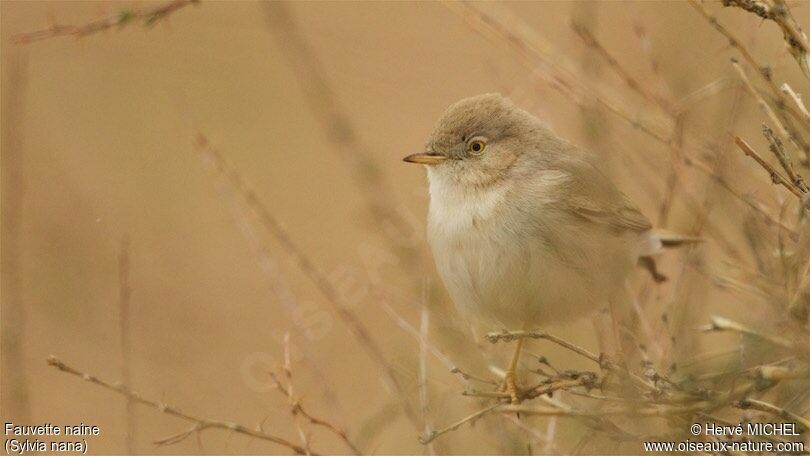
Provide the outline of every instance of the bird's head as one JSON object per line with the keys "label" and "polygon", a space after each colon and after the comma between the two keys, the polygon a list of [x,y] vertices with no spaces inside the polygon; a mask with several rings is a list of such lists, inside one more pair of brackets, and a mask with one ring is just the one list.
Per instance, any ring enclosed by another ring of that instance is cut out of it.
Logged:
{"label": "bird's head", "polygon": [[409,155],[403,159],[407,162],[427,165],[431,174],[436,173],[462,184],[484,186],[503,178],[523,154],[530,150],[536,150],[535,141],[545,136],[545,129],[535,117],[516,107],[507,99],[498,94],[484,94],[461,100],[449,107],[439,120],[426,146],[425,152]]}

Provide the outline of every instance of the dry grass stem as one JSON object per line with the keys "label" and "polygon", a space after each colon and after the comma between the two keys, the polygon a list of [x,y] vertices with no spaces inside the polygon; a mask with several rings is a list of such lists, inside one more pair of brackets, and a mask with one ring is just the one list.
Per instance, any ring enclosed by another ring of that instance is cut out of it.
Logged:
{"label": "dry grass stem", "polygon": [[548,44],[543,42],[516,18],[512,18],[509,25],[492,15],[485,12],[476,4],[468,3],[446,3],[447,6],[460,15],[471,25],[474,30],[488,37],[493,37],[506,44],[522,58],[523,63],[533,70],[540,66],[541,70],[536,74],[551,87],[581,106],[588,107],[595,103],[622,119],[635,129],[640,131],[664,144],[669,144],[671,140],[670,134],[661,132],[659,127],[652,125],[629,113],[616,102],[599,93],[561,64],[564,57],[557,55],[551,57]]}
{"label": "dry grass stem", "polygon": [[[807,206],[808,202],[807,193],[808,195],[807,186],[803,178],[797,174],[789,163],[789,160],[781,148],[781,143],[778,147],[773,142],[771,151],[775,149],[780,152],[774,152],[780,159],[780,163],[784,159],[789,167],[785,169],[792,178],[785,177],[781,172],[771,165],[744,140],[736,135],[735,142],[745,155],[752,158],[763,168],[768,172],[774,184],[781,185],[787,189],[797,197],[803,205]],[[778,141],[771,133],[770,137],[766,134],[769,140],[774,140]]]}
{"label": "dry grass stem", "polygon": [[806,107],[802,98],[801,95],[794,91],[791,86],[787,83],[783,83],[781,87],[781,91],[790,98],[805,118],[810,118],[810,112]]}
{"label": "dry grass stem", "polygon": [[785,348],[792,349],[797,349],[796,345],[791,341],[785,338],[774,335],[761,332],[747,326],[743,324],[723,317],[713,316],[709,325],[703,329],[707,331],[731,331],[755,337]]}
{"label": "dry grass stem", "polygon": [[132,23],[141,21],[145,26],[152,26],[165,19],[177,11],[189,5],[196,3],[200,0],[174,0],[156,7],[140,9],[122,9],[118,14],[81,25],[65,25],[54,23],[44,29],[28,33],[19,34],[12,37],[12,41],[19,44],[28,44],[34,42],[62,36],[71,36],[79,38],[115,28],[122,28]]}
{"label": "dry grass stem", "polygon": [[632,90],[649,102],[659,107],[668,113],[673,113],[673,108],[670,101],[649,90],[627,71],[611,53],[602,45],[585,25],[575,22],[571,24],[573,29],[586,45],[593,49],[624,82]]}
{"label": "dry grass stem", "polygon": [[2,246],[0,284],[2,291],[2,317],[0,321],[0,344],[2,351],[0,370],[4,374],[1,382],[4,413],[22,422],[29,418],[30,400],[30,379],[26,365],[26,349],[28,334],[29,304],[24,300],[22,267],[24,233],[25,195],[28,190],[24,171],[26,161],[23,140],[25,121],[25,100],[28,94],[29,75],[27,57],[23,51],[15,51],[8,54],[2,64],[9,77],[3,80],[2,91],[0,146],[2,150],[2,165],[0,171],[2,218],[0,225],[0,242]]}
{"label": "dry grass stem", "polygon": [[504,406],[504,404],[496,403],[469,415],[446,427],[439,430],[434,430],[427,434],[419,437],[419,441],[425,446],[437,438],[447,433],[458,429],[465,424],[476,420]]}
{"label": "dry grass stem", "polygon": [[773,0],[769,1],[759,0],[723,0],[723,5],[737,7],[752,13],[763,19],[773,21],[779,26],[783,33],[785,43],[790,53],[798,63],[800,67],[806,75],[810,75],[809,57],[810,47],[810,43],[806,35],[794,18],[787,3],[783,0]]}
{"label": "dry grass stem", "polygon": [[791,422],[799,424],[802,428],[799,432],[810,430],[810,420],[789,411],[785,409],[763,401],[754,399],[744,399],[735,404],[736,406],[742,409],[749,409],[761,411],[777,417],[779,417]]}
{"label": "dry grass stem", "polygon": [[[118,262],[119,282],[119,319],[120,345],[122,364],[122,381],[124,387],[129,387],[132,383],[131,371],[132,367],[131,332],[131,297],[130,268],[131,246],[129,238],[125,236],[121,241],[119,248]],[[135,448],[136,444],[136,426],[134,404],[133,398],[127,397],[125,410],[126,430],[126,447],[129,454],[136,454]]]}
{"label": "dry grass stem", "polygon": [[[197,133],[193,142],[198,151],[226,178],[235,191],[255,213],[263,227],[272,235],[285,251],[289,255],[294,259],[296,265],[324,297],[338,316],[349,328],[361,346],[384,373],[386,381],[393,390],[401,394],[402,388],[384,354],[372,337],[370,332],[353,311],[341,301],[340,296],[331,283],[315,264],[291,238],[261,201],[256,193],[246,184],[241,176],[225,158],[218,149],[214,148],[201,133]],[[407,414],[411,417],[416,416],[407,402],[402,402]]]}

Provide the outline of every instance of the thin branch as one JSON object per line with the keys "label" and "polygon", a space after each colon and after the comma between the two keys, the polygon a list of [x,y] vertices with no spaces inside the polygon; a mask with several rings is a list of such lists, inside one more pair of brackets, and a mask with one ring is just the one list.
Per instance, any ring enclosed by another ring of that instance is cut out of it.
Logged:
{"label": "thin branch", "polygon": [[810,52],[810,44],[807,37],[801,30],[798,24],[793,17],[787,4],[784,0],[773,0],[773,4],[759,0],[723,0],[724,6],[734,6],[752,13],[766,20],[771,20],[779,26],[783,33],[784,39],[789,51],[799,64],[806,75],[810,74],[810,68],[808,68],[808,52]]}
{"label": "thin branch", "polygon": [[585,25],[575,22],[571,24],[573,29],[586,45],[595,51],[624,82],[632,90],[648,101],[659,106],[663,110],[669,113],[672,113],[672,106],[669,101],[649,91],[630,74],[618,61],[596,38]]}
{"label": "thin branch", "polygon": [[[430,401],[428,382],[428,364],[430,313],[428,308],[427,297],[427,282],[423,287],[423,293],[422,306],[420,314],[419,375],[418,379],[421,410],[422,417],[424,424],[424,429],[426,433],[430,432],[431,426],[429,419],[429,399]],[[432,455],[436,453],[434,445],[431,441],[428,445],[429,453]]]}
{"label": "thin branch", "polygon": [[294,393],[293,389],[291,359],[289,345],[289,333],[287,333],[284,340],[285,344],[284,363],[282,367],[282,371],[286,380],[286,384],[274,373],[270,371],[270,376],[279,392],[283,394],[287,399],[293,416],[301,416],[308,420],[312,425],[324,427],[342,440],[354,455],[359,455],[363,453],[350,439],[346,431],[327,421],[313,416],[304,409],[300,399]]}
{"label": "thin branch", "polygon": [[3,80],[0,131],[0,148],[2,152],[2,165],[0,169],[0,205],[2,209],[2,222],[0,226],[0,244],[2,244],[0,284],[2,291],[2,317],[0,321],[0,345],[2,349],[0,369],[4,375],[1,382],[4,413],[22,422],[30,420],[31,370],[27,365],[26,346],[29,339],[35,337],[29,329],[30,302],[25,300],[22,261],[24,254],[26,193],[28,184],[26,180],[26,153],[23,142],[24,138],[29,76],[26,51],[13,49],[3,56],[3,71],[9,78]]}
{"label": "thin branch", "polygon": [[[291,238],[240,175],[218,150],[210,144],[205,136],[198,132],[192,142],[199,152],[212,163],[216,170],[224,176],[255,214],[266,229],[295,261],[296,265],[315,286],[338,316],[349,328],[360,344],[370,357],[384,372],[386,381],[391,388],[399,394],[404,390],[396,377],[386,357],[366,326],[350,308],[341,300],[340,295],[323,273],[318,269],[315,263]],[[409,404],[403,397],[402,402],[406,414],[410,417],[416,416]]]}
{"label": "thin branch", "polygon": [[776,125],[782,135],[786,137],[790,137],[790,134],[777,115],[754,86],[748,77],[745,71],[736,59],[732,58],[731,61],[732,66],[738,74],[744,85],[748,91],[757,102],[760,107],[765,113],[774,125]]}
{"label": "thin branch", "polygon": [[178,443],[194,433],[208,429],[222,429],[253,437],[283,446],[293,451],[297,454],[308,454],[306,449],[283,438],[258,430],[252,429],[236,423],[201,418],[185,412],[174,406],[146,398],[120,384],[112,384],[87,373],[78,370],[64,363],[55,357],[51,355],[47,360],[47,364],[61,371],[83,379],[88,382],[117,393],[137,403],[148,406],[161,412],[184,420],[193,423],[192,428],[182,433],[161,440],[155,443],[162,444],[171,444]]}
{"label": "thin branch", "polygon": [[799,191],[803,194],[810,192],[810,189],[802,176],[798,174],[794,167],[792,160],[789,155],[784,149],[780,140],[775,136],[770,128],[763,124],[762,127],[763,134],[769,142],[770,146],[770,151],[776,156],[785,172],[786,172],[791,184]]}
{"label": "thin branch", "polygon": [[124,9],[115,15],[80,25],[69,25],[53,24],[42,30],[14,35],[11,41],[18,44],[28,44],[34,42],[62,36],[71,36],[79,38],[108,30],[114,28],[122,28],[134,22],[142,21],[145,26],[152,26],[179,10],[189,5],[196,3],[200,0],[175,0],[152,8],[140,9]]}
{"label": "thin branch", "polygon": [[810,118],[810,112],[806,107],[801,96],[796,92],[792,88],[788,83],[783,83],[780,88],[782,92],[786,95],[792,100],[803,116]]}
{"label": "thin branch", "polygon": [[804,204],[803,194],[783,175],[760,155],[746,142],[741,138],[735,135],[734,140],[738,147],[748,156],[752,158],[769,173],[773,183],[783,186],[800,199]]}
{"label": "thin branch", "polygon": [[752,399],[744,399],[735,404],[737,407],[743,409],[752,409],[768,413],[801,425],[804,430],[810,430],[810,420],[785,409],[763,401]]}
{"label": "thin branch", "polygon": [[749,65],[756,70],[763,80],[769,87],[774,97],[782,102],[785,109],[797,118],[803,120],[805,123],[810,124],[810,118],[801,115],[796,108],[788,103],[784,95],[776,86],[771,77],[771,74],[769,69],[759,64],[753,56],[743,44],[726,28],[718,22],[717,18],[712,15],[705,9],[701,3],[696,0],[689,0],[690,3],[707,21],[713,27],[727,39],[730,45],[738,51]]}
{"label": "thin branch", "polygon": [[[119,280],[119,330],[122,367],[122,381],[124,387],[130,387],[132,382],[131,377],[132,362],[131,357],[131,332],[130,328],[131,316],[130,253],[130,239],[125,236],[120,243],[118,260]],[[125,410],[126,428],[126,446],[128,454],[136,454],[135,447],[136,426],[134,404],[131,398],[127,397]]]}
{"label": "thin branch", "polygon": [[477,25],[474,29],[479,32],[487,32],[488,36],[493,36],[506,44],[520,56],[525,64],[533,71],[540,62],[549,71],[536,73],[555,90],[582,106],[589,107],[594,103],[613,113],[628,123],[631,127],[640,131],[664,144],[669,144],[671,140],[668,134],[660,132],[658,128],[628,113],[615,102],[585,84],[559,63],[559,56],[553,57],[549,56],[546,47],[532,34],[528,28],[519,23],[512,24],[508,26],[493,16],[482,11],[476,4],[448,2],[444,4],[472,24]]}
{"label": "thin branch", "polygon": [[731,331],[755,337],[767,341],[776,345],[791,349],[797,348],[792,342],[782,337],[761,332],[747,326],[743,324],[723,317],[713,316],[711,319],[710,324],[703,328],[706,331]]}
{"label": "thin branch", "polygon": [[565,340],[544,331],[537,330],[531,331],[505,331],[489,333],[485,336],[489,342],[496,343],[499,341],[510,342],[520,338],[543,339],[551,341],[580,355],[593,361],[601,365],[602,359],[598,356],[585,349]]}
{"label": "thin branch", "polygon": [[471,422],[485,415],[494,411],[499,408],[505,405],[497,402],[496,404],[489,406],[463,418],[460,420],[442,429],[432,431],[426,435],[419,437],[419,441],[425,446],[440,436],[449,432],[456,430],[466,423]]}

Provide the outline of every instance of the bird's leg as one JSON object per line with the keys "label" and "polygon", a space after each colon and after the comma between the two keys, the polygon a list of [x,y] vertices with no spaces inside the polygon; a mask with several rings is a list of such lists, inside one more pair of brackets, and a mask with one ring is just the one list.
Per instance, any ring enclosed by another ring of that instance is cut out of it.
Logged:
{"label": "bird's leg", "polygon": [[506,371],[503,384],[500,390],[509,394],[513,404],[518,404],[520,401],[520,393],[517,385],[516,376],[516,372],[518,365],[523,342],[523,338],[518,338],[516,344],[516,348],[511,361]]}

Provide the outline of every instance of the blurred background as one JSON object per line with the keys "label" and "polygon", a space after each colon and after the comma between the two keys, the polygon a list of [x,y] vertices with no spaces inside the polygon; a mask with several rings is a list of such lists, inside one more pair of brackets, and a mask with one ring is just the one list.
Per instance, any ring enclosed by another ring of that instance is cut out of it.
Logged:
{"label": "blurred background", "polygon": [[[781,325],[768,301],[779,293],[763,292],[752,277],[767,279],[772,250],[788,241],[773,218],[799,233],[796,203],[785,190],[771,184],[765,172],[733,146],[730,134],[740,135],[761,151],[768,150],[759,128],[765,118],[729,64],[736,51],[690,5],[678,2],[449,4],[426,2],[299,3],[203,2],[181,8],[145,27],[140,21],[81,37],[62,36],[26,43],[19,36],[58,24],[83,24],[165,4],[145,2],[1,2],[0,9],[2,60],[2,419],[18,423],[98,424],[102,435],[88,439],[91,454],[288,454],[287,448],[225,431],[211,430],[169,446],[153,442],[188,429],[190,424],[144,406],[127,407],[127,399],[47,366],[48,355],[111,383],[124,382],[139,393],[201,417],[236,422],[300,443],[299,425],[314,451],[343,454],[349,450],[336,435],[294,416],[267,372],[282,368],[288,333],[293,389],[308,412],[346,430],[363,452],[387,454],[528,452],[561,454],[571,452],[590,430],[574,420],[485,418],[423,446],[416,437],[476,411],[485,403],[459,394],[466,387],[450,366],[491,378],[486,360],[504,358],[512,348],[474,341],[456,315],[433,266],[424,234],[428,198],[424,170],[401,163],[402,156],[421,151],[434,123],[449,104],[469,95],[498,91],[548,123],[558,134],[599,154],[622,188],[657,226],[707,238],[705,244],[661,257],[658,268],[671,279],[657,286],[640,269],[634,286],[661,344],[650,350],[662,368],[740,341],[734,335],[698,333],[712,314],[729,315],[748,323]],[[706,5],[776,75],[802,93],[810,89],[775,25],[740,10]],[[562,369],[595,368],[547,343],[532,347]],[[581,345],[597,351],[590,321],[552,329]],[[807,394],[785,396],[797,413],[807,413]],[[808,5],[799,2],[792,8],[799,24],[810,24]],[[605,60],[599,46],[611,54],[628,74],[622,76]],[[599,42],[595,45],[571,26],[576,23]],[[367,329],[369,341],[355,335],[360,326]],[[281,241],[267,214],[287,236]]]}

